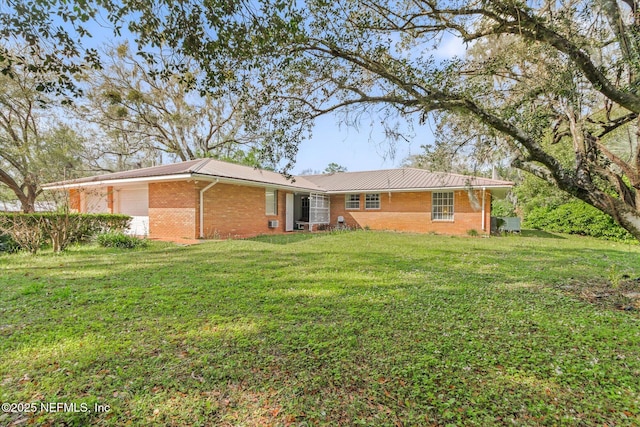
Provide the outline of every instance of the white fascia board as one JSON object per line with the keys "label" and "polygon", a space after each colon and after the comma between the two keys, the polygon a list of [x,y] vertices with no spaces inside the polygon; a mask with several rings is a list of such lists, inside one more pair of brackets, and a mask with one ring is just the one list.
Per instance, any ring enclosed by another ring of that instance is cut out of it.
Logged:
{"label": "white fascia board", "polygon": [[45,190],[65,190],[78,188],[97,187],[110,186],[122,184],[126,184],[145,183],[161,181],[172,181],[187,180],[191,178],[193,174],[175,174],[177,175],[156,176],[133,178],[127,178],[86,182],[76,183],[70,183],[46,186],[41,187]]}
{"label": "white fascia board", "polygon": [[344,190],[339,190],[335,191],[331,190],[326,191],[327,194],[354,194],[367,193],[412,192],[448,191],[454,191],[474,189],[480,190],[484,188],[485,190],[501,189],[510,189],[514,186],[507,185],[499,186],[489,186],[485,185],[483,186],[445,187],[435,187],[427,188],[423,187],[415,188],[391,189],[366,189]]}
{"label": "white fascia board", "polygon": [[276,184],[260,181],[255,181],[236,178],[232,178],[200,174],[193,174],[191,179],[206,181],[218,181],[222,183],[234,184],[238,185],[255,187],[270,188],[290,191],[295,192],[324,193],[327,191],[320,189],[314,189],[302,187],[289,186],[281,184]]}
{"label": "white fascia board", "polygon": [[279,189],[297,192],[310,192],[323,193],[324,190],[317,188],[309,188],[284,185],[258,181],[254,181],[236,178],[223,177],[211,175],[191,173],[180,174],[161,176],[154,176],[135,178],[128,178],[105,180],[101,180],[77,183],[64,183],[56,185],[46,185],[42,187],[45,190],[65,190],[79,188],[100,187],[127,184],[189,180],[216,181],[233,184],[248,186],[271,188]]}

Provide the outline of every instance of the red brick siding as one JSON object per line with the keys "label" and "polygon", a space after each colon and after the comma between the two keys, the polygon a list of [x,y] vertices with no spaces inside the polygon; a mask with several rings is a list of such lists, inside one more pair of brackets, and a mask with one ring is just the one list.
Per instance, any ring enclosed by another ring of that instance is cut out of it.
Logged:
{"label": "red brick siding", "polygon": [[[454,221],[431,221],[432,192],[380,193],[380,209],[365,209],[365,195],[360,194],[360,208],[356,210],[345,210],[345,195],[331,195],[331,223],[336,225],[338,216],[344,217],[346,224],[352,227],[415,232],[432,232],[463,235],[472,229],[482,233],[489,233],[491,196],[488,190],[485,196],[485,231],[482,230],[481,216],[482,206],[473,206],[466,191],[459,190],[454,192]],[[285,232],[286,212],[286,191],[278,190],[278,215],[266,215],[265,188],[219,183],[204,192],[204,238],[225,238],[254,236],[260,234],[275,234]],[[149,183],[149,237],[166,240],[193,239],[200,237],[199,210],[199,192],[210,182],[179,181],[179,182]],[[79,204],[79,193],[70,191],[70,207]],[[268,220],[279,220],[278,228],[268,228]],[[478,190],[474,192],[478,202],[482,202],[482,192]]]}
{"label": "red brick siding", "polygon": [[445,234],[465,235],[471,228],[481,233],[489,233],[491,199],[489,190],[485,196],[485,231],[482,230],[482,190],[475,190],[475,196],[479,204],[474,208],[466,191],[454,191],[454,221],[435,221],[431,220],[432,198],[432,192],[380,193],[380,209],[365,209],[365,194],[360,194],[360,208],[356,210],[345,209],[345,195],[331,195],[331,223],[336,225],[338,216],[344,216],[345,224],[351,227],[362,228],[367,227],[372,229],[417,232],[435,232]]}
{"label": "red brick siding", "polygon": [[149,183],[149,238],[168,240],[191,239],[197,238],[196,229],[198,198],[198,191],[196,185],[193,181],[179,181],[175,182]]}
{"label": "red brick siding", "polygon": [[[219,183],[204,192],[204,237],[209,238],[222,238],[247,237],[262,234],[276,234],[285,232],[286,191],[278,189],[278,198],[277,215],[266,215],[266,196],[264,187],[253,187]],[[278,220],[278,228],[268,228],[268,220]]]}
{"label": "red brick siding", "polygon": [[70,189],[69,192],[69,208],[71,212],[80,212],[82,211],[80,190],[76,189]]}
{"label": "red brick siding", "polygon": [[114,191],[113,186],[108,186],[107,189],[107,207],[109,211],[109,213],[114,213]]}

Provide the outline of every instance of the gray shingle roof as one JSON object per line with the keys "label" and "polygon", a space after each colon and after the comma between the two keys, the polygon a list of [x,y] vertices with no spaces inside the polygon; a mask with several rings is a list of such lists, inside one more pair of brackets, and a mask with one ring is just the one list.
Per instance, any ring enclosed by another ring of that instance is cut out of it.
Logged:
{"label": "gray shingle roof", "polygon": [[289,179],[277,172],[262,170],[247,166],[234,164],[213,159],[201,159],[190,161],[107,174],[46,184],[44,188],[70,187],[95,184],[100,185],[109,181],[132,180],[149,178],[188,175],[194,178],[207,177],[262,184],[319,192],[348,192],[429,190],[427,189],[480,187],[495,188],[509,188],[514,184],[510,182],[455,174],[432,172],[420,169],[406,168],[359,172],[351,172],[293,177]]}

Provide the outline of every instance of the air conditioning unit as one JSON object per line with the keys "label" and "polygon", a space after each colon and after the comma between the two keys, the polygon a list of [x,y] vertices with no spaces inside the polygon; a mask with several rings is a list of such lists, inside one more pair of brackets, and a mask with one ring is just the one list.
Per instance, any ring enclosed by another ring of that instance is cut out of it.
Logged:
{"label": "air conditioning unit", "polygon": [[279,221],[277,220],[269,220],[268,223],[268,227],[271,228],[277,228],[279,224]]}

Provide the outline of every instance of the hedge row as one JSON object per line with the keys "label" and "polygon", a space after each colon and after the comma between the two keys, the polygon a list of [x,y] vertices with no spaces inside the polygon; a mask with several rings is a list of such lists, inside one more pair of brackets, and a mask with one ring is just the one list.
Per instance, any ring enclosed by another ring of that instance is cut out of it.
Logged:
{"label": "hedge row", "polygon": [[573,201],[556,207],[544,207],[534,208],[526,217],[523,224],[525,227],[543,230],[547,231],[581,235],[585,235],[612,240],[621,241],[636,242],[635,238],[613,220],[613,218],[603,213],[597,209],[581,201]]}
{"label": "hedge row", "polygon": [[36,253],[47,240],[51,242],[54,252],[60,252],[72,243],[86,240],[100,233],[125,231],[131,220],[130,216],[118,214],[90,214],[45,212],[47,213],[0,213],[0,234],[6,234],[21,249]]}

